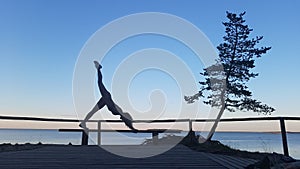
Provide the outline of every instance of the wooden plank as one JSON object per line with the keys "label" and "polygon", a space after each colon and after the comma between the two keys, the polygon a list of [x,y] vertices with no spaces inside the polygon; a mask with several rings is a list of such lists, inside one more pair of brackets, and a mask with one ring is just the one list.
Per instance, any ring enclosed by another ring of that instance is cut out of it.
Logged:
{"label": "wooden plank", "polygon": [[233,168],[242,169],[251,164],[255,163],[256,161],[257,160],[243,158],[235,157],[226,155],[222,155],[209,153],[203,153],[204,156],[206,156],[212,160],[218,163],[227,168]]}
{"label": "wooden plank", "polygon": [[[181,145],[179,145],[166,152],[149,158],[128,158],[115,155],[108,152],[107,151],[96,146],[47,146],[43,148],[33,150],[12,152],[6,152],[0,153],[0,168],[76,168],[147,168],[212,168],[216,169],[225,167],[206,157],[201,155],[199,152],[193,151],[188,148]],[[135,149],[139,151],[144,150],[161,149],[161,146],[110,146],[111,147],[122,148],[120,149],[126,151]],[[105,147],[109,148],[109,145]]]}

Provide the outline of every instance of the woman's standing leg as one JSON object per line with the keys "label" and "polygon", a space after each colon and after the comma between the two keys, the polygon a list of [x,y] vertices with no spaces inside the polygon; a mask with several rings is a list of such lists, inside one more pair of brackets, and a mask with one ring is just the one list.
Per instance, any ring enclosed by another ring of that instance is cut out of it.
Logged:
{"label": "woman's standing leg", "polygon": [[[103,96],[92,109],[86,116],[84,120],[81,122],[79,126],[83,128],[86,128],[86,122],[99,110],[105,106],[105,102],[103,98]],[[102,81],[102,75],[100,71],[100,69],[103,67],[96,61],[94,61],[95,66],[97,70],[98,76],[98,86],[100,89],[99,82],[100,81]]]}
{"label": "woman's standing leg", "polygon": [[79,126],[83,128],[87,128],[86,126],[86,122],[99,110],[105,106],[105,102],[102,97],[92,109],[86,116],[84,120],[81,122]]}

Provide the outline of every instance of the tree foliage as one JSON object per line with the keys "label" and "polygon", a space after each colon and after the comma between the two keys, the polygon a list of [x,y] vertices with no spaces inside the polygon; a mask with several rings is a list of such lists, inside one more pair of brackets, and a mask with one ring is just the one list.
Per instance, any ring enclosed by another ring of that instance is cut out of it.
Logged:
{"label": "tree foliage", "polygon": [[216,60],[216,64],[210,66],[204,69],[204,72],[200,74],[205,77],[204,81],[199,82],[201,86],[200,91],[196,94],[192,96],[185,96],[185,100],[189,103],[192,103],[202,97],[204,98],[204,103],[216,107],[221,107],[222,111],[227,110],[232,112],[237,110],[246,111],[250,111],[248,110],[265,114],[269,114],[275,110],[275,109],[252,98],[252,93],[249,89],[246,84],[249,80],[258,76],[258,74],[251,71],[255,66],[255,59],[260,57],[272,48],[270,47],[257,47],[257,45],[263,38],[263,36],[257,36],[253,38],[249,37],[253,29],[250,29],[243,18],[245,12],[238,14],[227,12],[228,21],[222,23],[225,27],[225,35],[223,38],[224,42],[217,46],[219,53],[219,59]]}

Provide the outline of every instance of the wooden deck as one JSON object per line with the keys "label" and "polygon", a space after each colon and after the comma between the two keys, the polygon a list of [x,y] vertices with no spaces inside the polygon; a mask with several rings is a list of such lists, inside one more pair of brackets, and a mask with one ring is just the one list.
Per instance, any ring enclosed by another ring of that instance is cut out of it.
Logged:
{"label": "wooden deck", "polygon": [[[81,169],[104,168],[208,168],[212,169],[223,168],[243,168],[248,165],[255,162],[254,160],[233,157],[193,151],[182,145],[178,145],[170,150],[162,154],[156,156],[145,158],[127,158],[115,155],[108,152],[97,146],[46,146],[42,148],[32,150],[8,152],[4,152],[0,153],[0,169],[12,168],[28,168],[32,169],[43,168],[43,169],[50,168],[74,169],[75,168]],[[159,146],[108,146],[105,148],[116,148],[121,151],[132,151],[137,148],[141,150],[152,150],[159,149]]]}

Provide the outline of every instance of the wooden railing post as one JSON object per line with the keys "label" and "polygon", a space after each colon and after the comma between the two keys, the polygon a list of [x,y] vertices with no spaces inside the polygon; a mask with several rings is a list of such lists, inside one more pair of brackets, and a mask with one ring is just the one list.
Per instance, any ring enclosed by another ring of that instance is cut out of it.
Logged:
{"label": "wooden railing post", "polygon": [[89,133],[88,129],[84,129],[83,131],[82,129],[82,143],[80,144],[84,145],[88,145]]}
{"label": "wooden railing post", "polygon": [[280,117],[280,125],[281,129],[282,141],[284,154],[285,156],[289,156],[288,147],[286,132],[285,124],[284,119],[283,117]]}
{"label": "wooden railing post", "polygon": [[99,147],[101,144],[101,121],[98,121],[98,138],[97,139]]}
{"label": "wooden railing post", "polygon": [[160,134],[156,131],[153,131],[152,134],[152,140],[155,145],[158,141],[158,134]]}
{"label": "wooden railing post", "polygon": [[193,130],[192,121],[193,120],[189,119],[189,131],[192,131]]}

